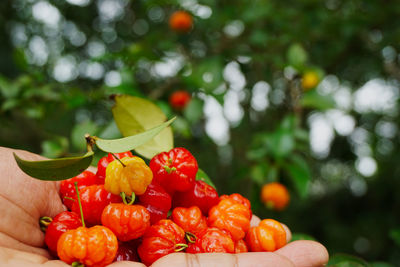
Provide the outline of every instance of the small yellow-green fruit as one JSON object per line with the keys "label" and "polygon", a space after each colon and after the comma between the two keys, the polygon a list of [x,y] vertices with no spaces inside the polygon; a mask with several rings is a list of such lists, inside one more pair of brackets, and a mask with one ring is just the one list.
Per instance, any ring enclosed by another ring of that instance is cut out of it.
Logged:
{"label": "small yellow-green fruit", "polygon": [[304,73],[301,82],[302,88],[306,91],[310,90],[316,87],[320,81],[318,74],[314,71],[309,71]]}

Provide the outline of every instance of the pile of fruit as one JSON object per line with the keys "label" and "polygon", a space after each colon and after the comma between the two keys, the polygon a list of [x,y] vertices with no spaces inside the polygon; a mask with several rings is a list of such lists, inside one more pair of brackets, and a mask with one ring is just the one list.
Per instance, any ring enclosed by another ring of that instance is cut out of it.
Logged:
{"label": "pile of fruit", "polygon": [[97,174],[85,171],[76,177],[60,182],[60,194],[64,204],[69,209],[52,218],[41,217],[40,225],[46,230],[45,241],[51,253],[70,265],[105,266],[114,261],[128,260],[133,261],[140,261],[147,265],[168,254],[176,252],[197,253],[210,253],[214,252],[237,253],[252,251],[273,251],[280,248],[286,244],[286,230],[280,223],[272,219],[263,219],[257,227],[250,227],[252,213],[249,200],[239,194],[225,195],[220,196],[212,186],[201,180],[195,180],[198,169],[197,161],[189,151],[183,148],[175,148],[167,152],[163,152],[153,157],[148,166],[140,157],[134,156],[130,152],[111,154],[102,158],[98,163]]}

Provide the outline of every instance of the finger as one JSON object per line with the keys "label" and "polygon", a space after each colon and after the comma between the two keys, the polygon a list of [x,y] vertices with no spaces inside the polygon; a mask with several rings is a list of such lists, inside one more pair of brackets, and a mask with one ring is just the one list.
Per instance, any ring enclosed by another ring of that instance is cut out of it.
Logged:
{"label": "finger", "polygon": [[[3,173],[4,177],[11,177],[13,178],[12,182],[3,181],[2,185],[3,187],[0,194],[7,197],[9,201],[23,208],[26,212],[31,214],[35,217],[45,216],[49,216],[53,217],[64,210],[62,206],[61,200],[58,194],[59,190],[59,182],[40,181],[30,177],[19,168],[14,158],[13,153],[16,153],[17,155],[25,160],[31,160],[36,161],[46,159],[33,153],[21,150],[15,150],[3,148],[0,148],[0,169]],[[13,192],[13,194],[9,194],[9,192]]]}
{"label": "finger", "polygon": [[115,262],[109,265],[106,266],[110,267],[145,267],[145,265],[141,263],[137,262],[127,261],[118,261],[120,262]]}
{"label": "finger", "polygon": [[1,232],[0,233],[0,247],[9,248],[15,249],[19,251],[25,251],[25,252],[37,254],[50,259],[50,255],[46,249],[40,248],[26,244],[13,238],[8,235]]}
{"label": "finger", "polygon": [[12,260],[24,261],[28,263],[43,263],[48,260],[47,258],[41,255],[31,253],[17,250],[9,248],[4,247],[0,247],[0,263],[4,262],[8,262]]}
{"label": "finger", "polygon": [[295,267],[286,257],[276,254],[268,252],[256,252],[254,253],[245,253],[235,254],[215,253],[192,254],[186,253],[172,253],[156,261],[151,267],[168,267],[172,266],[183,267],[233,267],[231,266],[240,267],[269,267],[273,266],[286,267]]}
{"label": "finger", "polygon": [[287,225],[286,225],[282,223],[281,224],[285,230],[286,232],[286,242],[289,243],[292,237],[291,231],[290,230]]}
{"label": "finger", "polygon": [[17,267],[23,266],[38,267],[67,267],[70,266],[61,261],[50,261],[44,256],[33,253],[26,252],[8,248],[0,247],[0,266]]}
{"label": "finger", "polygon": [[328,262],[329,256],[328,252],[324,246],[319,243],[314,241],[303,240],[301,241],[295,241],[288,244],[275,252],[277,254],[286,257],[293,262],[296,267],[317,267],[322,266]]}

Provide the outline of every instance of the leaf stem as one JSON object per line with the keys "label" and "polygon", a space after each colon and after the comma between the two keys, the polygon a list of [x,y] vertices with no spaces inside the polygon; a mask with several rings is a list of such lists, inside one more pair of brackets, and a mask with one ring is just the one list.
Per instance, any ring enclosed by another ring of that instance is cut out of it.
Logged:
{"label": "leaf stem", "polygon": [[88,151],[93,151],[93,146],[96,142],[96,137],[94,136],[89,135],[91,134],[86,133],[85,136],[86,141],[87,145],[87,151],[90,152]]}
{"label": "leaf stem", "polygon": [[77,196],[78,202],[79,205],[81,218],[82,224],[83,227],[87,227],[85,225],[84,219],[82,206],[80,197],[79,192],[78,186],[78,182],[76,182],[74,183]]}
{"label": "leaf stem", "polygon": [[120,158],[115,155],[115,154],[111,152],[112,156],[121,163],[123,167],[126,167],[126,165],[122,162]]}

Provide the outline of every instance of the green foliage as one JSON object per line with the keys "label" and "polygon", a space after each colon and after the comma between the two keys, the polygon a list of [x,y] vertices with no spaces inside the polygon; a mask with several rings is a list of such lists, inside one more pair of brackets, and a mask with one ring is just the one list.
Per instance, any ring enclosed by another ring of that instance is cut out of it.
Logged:
{"label": "green foliage", "polygon": [[[136,97],[125,95],[115,96],[115,104],[112,110],[115,121],[122,134],[125,136],[130,136],[148,130],[165,121],[166,117],[160,108],[148,100]],[[138,146],[135,143],[131,149],[135,149],[136,152],[147,158],[151,158],[155,155],[163,151],[168,151],[173,148],[173,137],[171,128],[163,128],[159,130],[162,132],[149,142],[140,142],[144,145]],[[124,149],[125,141],[123,141],[121,146],[116,150],[122,150],[122,152],[130,149]],[[155,135],[159,133],[158,129],[153,129]],[[168,124],[164,124],[167,126],[174,120],[170,120]],[[107,143],[102,141],[102,145]],[[106,149],[111,149],[107,147]]]}
{"label": "green foliage", "polygon": [[365,261],[362,259],[351,255],[343,254],[336,254],[332,256],[331,256],[327,266],[338,267],[370,267],[370,264]]}
{"label": "green foliage", "polygon": [[287,174],[292,181],[297,191],[302,198],[307,197],[309,184],[311,180],[311,171],[304,157],[298,152],[303,151],[301,144],[308,140],[307,135],[302,129],[298,128],[298,122],[295,116],[289,115],[284,118],[275,130],[271,133],[260,133],[253,144],[254,148],[247,152],[247,158],[256,162],[256,165],[251,168],[251,177],[253,181],[260,185],[265,183],[279,180],[282,170]]}
{"label": "green foliage", "polygon": [[[20,168],[27,174],[35,178],[42,180],[52,180],[50,181],[64,180],[75,176],[87,169],[92,162],[94,154],[91,147],[90,147],[88,152],[84,156],[78,157],[71,157],[48,160],[36,161],[27,161],[20,158],[14,153],[15,160]],[[146,131],[124,138],[107,140],[96,137],[87,136],[86,138],[89,145],[95,145],[100,149],[106,152],[115,153],[120,153],[135,149],[147,143],[159,134],[175,120],[175,118],[170,120]],[[211,181],[203,171],[202,179],[204,179],[211,183]],[[53,143],[49,143],[48,146],[52,145],[55,146]],[[117,115],[122,116],[118,113],[123,111],[118,111]]]}
{"label": "green foliage", "polygon": [[199,168],[197,173],[196,176],[196,180],[200,180],[206,183],[216,189],[216,188],[210,177],[201,169]]}
{"label": "green foliage", "polygon": [[316,241],[315,238],[307,234],[301,233],[292,233],[292,237],[291,241],[302,240],[309,240]]}
{"label": "green foliage", "polygon": [[289,161],[287,162],[285,166],[288,173],[292,178],[293,182],[301,197],[306,197],[308,193],[309,184],[311,179],[311,172],[306,161],[300,156],[295,154],[291,156]]}
{"label": "green foliage", "polygon": [[396,228],[398,229],[392,229],[390,232],[390,236],[394,242],[395,242],[398,247],[400,247],[400,228]]}
{"label": "green foliage", "polygon": [[187,120],[191,123],[195,123],[199,121],[203,116],[203,109],[204,103],[202,100],[195,98],[196,99],[192,99],[187,106],[184,111],[184,115]]}
{"label": "green foliage", "polygon": [[321,95],[317,92],[314,90],[310,91],[309,91],[303,95],[303,97],[301,101],[301,105],[305,108],[317,109],[322,110],[326,110],[335,108],[335,103],[332,97],[330,96],[325,96]]}
{"label": "green foliage", "polygon": [[307,61],[308,57],[307,53],[301,45],[297,43],[293,44],[289,47],[287,54],[288,63],[292,65],[297,68],[301,69],[305,64]]}
{"label": "green foliage", "polygon": [[[124,138],[107,140],[108,139],[102,139],[94,136],[95,143],[98,148],[105,152],[116,153],[120,153],[131,150],[138,150],[138,148],[142,148],[156,138],[157,134],[162,134],[162,131],[172,123],[176,119],[172,117],[172,119],[168,121],[150,129]],[[160,150],[157,153],[157,147],[153,147],[155,148],[150,148],[157,154],[164,151]],[[165,143],[157,143],[161,146],[165,146]],[[117,115],[121,117],[121,114]],[[160,141],[161,139],[157,139]]]}
{"label": "green foliage", "polygon": [[28,161],[24,160],[19,157],[14,153],[14,157],[19,167],[27,174],[37,179],[49,181],[53,181],[64,180],[75,176],[82,172],[89,167],[93,159],[93,151],[89,151],[89,152],[82,156],[78,157],[72,157],[49,160],[37,161]]}
{"label": "green foliage", "polygon": [[[88,1],[87,6],[78,6],[69,1],[44,1],[58,11],[59,20],[51,22],[35,17],[34,7],[39,1],[14,0],[0,2],[2,24],[0,53],[0,145],[28,150],[53,158],[83,154],[85,147],[84,133],[89,133],[104,139],[117,139],[146,131],[176,116],[175,122],[154,139],[135,151],[148,159],[159,151],[169,150],[173,145],[186,147],[195,154],[200,166],[212,177],[221,194],[239,192],[251,199],[255,212],[261,217],[275,217],[284,221],[293,230],[313,236],[327,246],[330,253],[345,252],[358,255],[372,261],[387,259],[393,264],[399,263],[397,230],[399,214],[400,197],[396,191],[400,186],[398,127],[400,122],[398,85],[400,80],[399,43],[399,6],[396,1],[331,0],[265,1],[212,1],[208,0],[190,1],[127,1],[115,0],[114,10],[104,11],[103,1]],[[279,213],[266,210],[259,199],[261,185],[274,181],[286,184],[291,194],[291,202],[287,210]],[[168,20],[171,13],[179,8],[193,13],[194,27],[188,34],[179,34],[169,29]],[[174,90],[188,90],[193,98],[183,111],[172,110],[167,101]],[[305,93],[301,87],[302,75],[308,71],[316,72],[322,82],[315,88]],[[372,159],[376,164],[377,170],[369,176],[359,171],[364,159]],[[114,94],[124,94],[142,99],[143,106],[129,97],[116,98],[116,108],[110,112],[113,101],[108,98]],[[358,251],[355,244],[361,236],[369,245]],[[369,81],[373,82],[371,90],[362,94],[360,88]],[[364,110],[359,107],[367,102],[371,106]],[[103,154],[95,153],[93,164]],[[315,150],[325,142],[325,150]]]}

